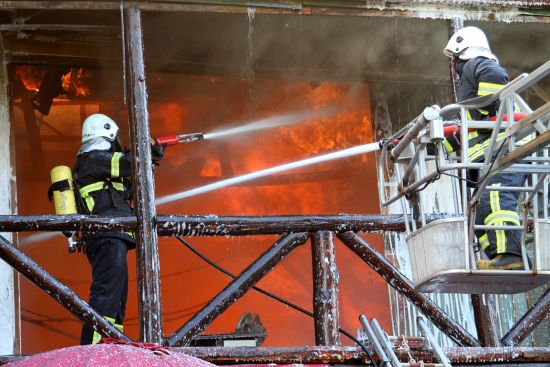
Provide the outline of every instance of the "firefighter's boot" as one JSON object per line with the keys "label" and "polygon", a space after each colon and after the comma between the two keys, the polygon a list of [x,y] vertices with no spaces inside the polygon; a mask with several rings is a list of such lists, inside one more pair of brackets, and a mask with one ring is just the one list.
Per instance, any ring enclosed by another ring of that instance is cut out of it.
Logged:
{"label": "firefighter's boot", "polygon": [[479,260],[476,264],[478,270],[523,270],[524,268],[522,257],[517,255],[508,253],[499,254],[490,260]]}

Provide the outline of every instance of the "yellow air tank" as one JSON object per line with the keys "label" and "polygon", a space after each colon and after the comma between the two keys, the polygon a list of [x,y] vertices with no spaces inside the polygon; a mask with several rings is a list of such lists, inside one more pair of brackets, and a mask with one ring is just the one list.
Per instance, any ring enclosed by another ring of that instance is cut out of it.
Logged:
{"label": "yellow air tank", "polygon": [[[61,215],[74,214],[78,213],[76,205],[75,195],[73,189],[73,185],[72,172],[70,168],[66,166],[56,166],[51,171],[51,177],[52,185],[57,188],[53,190],[53,200],[56,214]],[[57,187],[64,187],[58,190]]]}

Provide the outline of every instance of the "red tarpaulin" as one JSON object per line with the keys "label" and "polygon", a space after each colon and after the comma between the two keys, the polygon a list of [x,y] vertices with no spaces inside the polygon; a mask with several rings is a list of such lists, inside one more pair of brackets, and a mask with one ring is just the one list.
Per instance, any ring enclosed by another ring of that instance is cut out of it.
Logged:
{"label": "red tarpaulin", "polygon": [[68,347],[34,355],[25,359],[7,364],[4,366],[15,367],[41,367],[45,366],[52,367],[85,367],[89,366],[98,367],[139,367],[143,366],[152,367],[216,367],[216,366],[200,359],[183,354],[184,353],[172,352],[155,344],[120,344],[116,341],[108,341],[102,344]]}

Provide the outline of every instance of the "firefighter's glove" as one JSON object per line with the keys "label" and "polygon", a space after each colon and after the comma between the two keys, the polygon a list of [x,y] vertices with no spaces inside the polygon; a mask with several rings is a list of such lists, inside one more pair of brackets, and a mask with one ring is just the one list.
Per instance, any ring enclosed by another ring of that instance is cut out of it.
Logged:
{"label": "firefighter's glove", "polygon": [[151,144],[151,155],[153,164],[158,165],[159,165],[159,162],[163,159],[164,155],[164,151],[166,147],[166,145]]}
{"label": "firefighter's glove", "polygon": [[381,138],[383,139],[379,140],[379,145],[380,149],[384,149],[384,147],[387,147],[388,149],[392,149],[399,141],[396,139],[390,141],[390,139],[388,138]]}

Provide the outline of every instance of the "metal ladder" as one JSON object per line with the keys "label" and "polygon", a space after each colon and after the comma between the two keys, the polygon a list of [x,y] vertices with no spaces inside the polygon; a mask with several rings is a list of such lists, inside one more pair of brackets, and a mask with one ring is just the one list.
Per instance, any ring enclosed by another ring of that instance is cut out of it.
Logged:
{"label": "metal ladder", "polygon": [[431,363],[417,362],[413,360],[408,363],[402,363],[394,352],[393,346],[388,336],[380,326],[376,319],[373,318],[369,324],[368,319],[362,314],[359,319],[363,328],[362,328],[380,361],[379,363],[380,367],[412,367],[429,365],[435,367],[452,367],[449,359],[444,353],[422,317],[417,317],[417,324],[421,332],[429,343],[435,356],[440,362],[433,364]]}

